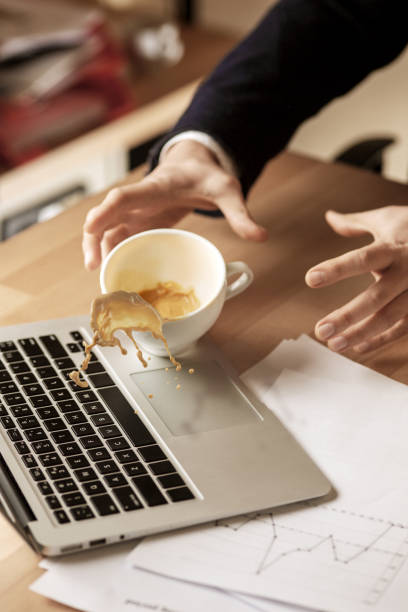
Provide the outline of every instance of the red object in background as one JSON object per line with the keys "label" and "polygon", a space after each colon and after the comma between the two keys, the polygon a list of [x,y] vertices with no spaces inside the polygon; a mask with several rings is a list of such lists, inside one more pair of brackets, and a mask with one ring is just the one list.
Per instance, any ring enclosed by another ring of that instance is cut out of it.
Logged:
{"label": "red object in background", "polygon": [[0,99],[0,162],[3,167],[11,168],[25,162],[74,137],[120,116],[135,108],[136,104],[125,75],[127,59],[118,44],[110,35],[103,24],[89,32],[89,41],[95,44],[95,55],[73,71],[66,80],[63,91],[37,99]]}

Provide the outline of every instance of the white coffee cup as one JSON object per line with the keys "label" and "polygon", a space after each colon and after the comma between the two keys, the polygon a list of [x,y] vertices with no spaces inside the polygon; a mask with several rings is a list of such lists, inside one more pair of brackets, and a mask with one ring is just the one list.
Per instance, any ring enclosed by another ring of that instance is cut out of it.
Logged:
{"label": "white coffee cup", "polygon": [[[152,288],[160,282],[174,281],[186,290],[193,288],[200,304],[197,309],[177,319],[165,320],[163,324],[163,333],[173,354],[177,355],[196,341],[207,332],[217,319],[225,301],[244,291],[253,281],[253,272],[244,262],[238,261],[226,263],[218,249],[210,241],[195,233],[177,229],[156,229],[139,233],[121,242],[108,254],[101,267],[100,282],[102,293],[120,290],[138,292]],[[163,356],[167,354],[163,343],[148,332],[134,332],[135,341],[144,349],[154,355]],[[238,273],[240,275],[229,285],[228,278]]]}

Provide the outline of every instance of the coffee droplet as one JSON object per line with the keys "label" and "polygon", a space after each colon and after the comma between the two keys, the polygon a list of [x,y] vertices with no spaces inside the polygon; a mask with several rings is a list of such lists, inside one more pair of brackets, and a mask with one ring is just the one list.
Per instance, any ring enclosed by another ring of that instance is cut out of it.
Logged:
{"label": "coffee droplet", "polygon": [[190,368],[188,371],[189,374],[193,374],[195,370],[193,369],[195,368]]}
{"label": "coffee droplet", "polygon": [[153,398],[153,394],[149,394],[148,397],[148,398],[152,399],[150,398]]}
{"label": "coffee droplet", "polygon": [[181,387],[181,385],[179,384],[178,385],[177,383],[176,388],[178,391]]}
{"label": "coffee droplet", "polygon": [[180,371],[181,369],[181,365],[179,362],[176,367],[176,371]]}

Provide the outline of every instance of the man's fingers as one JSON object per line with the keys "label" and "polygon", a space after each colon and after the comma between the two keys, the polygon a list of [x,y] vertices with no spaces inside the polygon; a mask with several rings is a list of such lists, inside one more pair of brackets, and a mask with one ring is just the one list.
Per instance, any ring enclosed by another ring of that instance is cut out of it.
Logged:
{"label": "man's fingers", "polygon": [[236,234],[243,238],[255,241],[265,241],[268,237],[268,230],[255,222],[250,215],[246,206],[245,205],[241,196],[237,194],[232,194],[221,198],[216,202],[231,227]]}
{"label": "man's fingers", "polygon": [[355,347],[365,342],[369,342],[373,338],[385,332],[405,316],[408,311],[408,291],[404,291],[389,303],[379,310],[356,325],[352,326],[341,334],[336,335],[328,341],[328,347],[333,350],[338,350],[342,351],[351,347]]}
{"label": "man's fingers", "polygon": [[319,264],[308,270],[305,277],[306,282],[311,288],[326,286],[333,284],[343,279],[374,271],[382,270],[390,266],[394,259],[395,255],[387,245],[374,243],[364,247],[348,252],[338,257],[327,260]]}
{"label": "man's fingers", "polygon": [[102,261],[106,257],[109,252],[118,244],[127,238],[129,235],[129,233],[126,225],[121,225],[108,231],[104,233],[103,238],[101,242],[101,251]]}
{"label": "man's fingers", "polygon": [[404,317],[385,332],[378,335],[354,347],[355,350],[360,353],[366,353],[382,347],[385,345],[395,341],[408,334],[408,317]]}
{"label": "man's fingers", "polygon": [[101,253],[100,241],[98,237],[92,234],[83,231],[82,247],[84,259],[85,268],[89,271],[96,269],[100,265],[102,256]]}
{"label": "man's fingers", "polygon": [[347,237],[358,236],[369,232],[360,213],[355,213],[343,214],[329,209],[325,214],[325,218],[327,222],[336,233]]}

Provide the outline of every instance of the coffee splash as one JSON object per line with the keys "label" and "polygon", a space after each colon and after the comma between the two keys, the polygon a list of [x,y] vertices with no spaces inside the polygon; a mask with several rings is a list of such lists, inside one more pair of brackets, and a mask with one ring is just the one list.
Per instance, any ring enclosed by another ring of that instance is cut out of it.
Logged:
{"label": "coffee splash", "polygon": [[[137,293],[121,291],[117,291],[110,293],[104,294],[93,301],[91,309],[91,327],[93,331],[93,338],[90,344],[84,343],[85,351],[85,357],[79,370],[86,371],[91,357],[91,351],[94,346],[118,346],[124,356],[128,352],[122,345],[120,341],[114,334],[119,330],[124,332],[135,346],[138,357],[143,366],[147,368],[147,363],[132,334],[133,331],[151,332],[154,337],[162,341],[169,356],[170,360],[179,372],[181,365],[172,355],[162,331],[162,319],[154,307]],[[73,371],[68,375],[79,387],[88,387],[88,383],[80,378],[80,371]]]}

